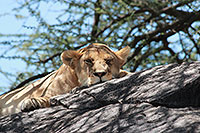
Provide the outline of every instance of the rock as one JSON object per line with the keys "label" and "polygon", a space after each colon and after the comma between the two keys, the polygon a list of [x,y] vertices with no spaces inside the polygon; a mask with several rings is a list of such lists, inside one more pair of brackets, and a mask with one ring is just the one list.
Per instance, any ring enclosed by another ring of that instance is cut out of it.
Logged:
{"label": "rock", "polygon": [[191,63],[174,64],[159,66],[131,74],[123,78],[110,80],[104,83],[98,84],[88,88],[77,88],[71,93],[54,97],[51,100],[52,107],[40,109],[29,112],[23,112],[7,116],[0,117],[0,132],[60,132],[66,133],[93,132],[117,132],[126,133],[135,132],[133,133],[150,132],[200,132],[200,72],[200,62],[193,62]]}

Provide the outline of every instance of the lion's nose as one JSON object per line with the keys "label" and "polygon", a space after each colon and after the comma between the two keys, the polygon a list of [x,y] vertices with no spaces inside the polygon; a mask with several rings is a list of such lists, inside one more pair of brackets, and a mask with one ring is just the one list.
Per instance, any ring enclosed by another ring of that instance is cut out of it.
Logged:
{"label": "lion's nose", "polygon": [[94,72],[93,74],[98,77],[100,78],[104,76],[105,74],[106,76],[106,72]]}

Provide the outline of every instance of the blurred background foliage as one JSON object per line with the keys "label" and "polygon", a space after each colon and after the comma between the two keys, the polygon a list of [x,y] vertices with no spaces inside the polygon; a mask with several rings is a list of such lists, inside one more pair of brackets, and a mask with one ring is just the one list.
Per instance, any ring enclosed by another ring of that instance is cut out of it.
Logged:
{"label": "blurred background foliage", "polygon": [[[120,49],[125,46],[129,45],[132,49],[132,53],[123,69],[133,72],[164,64],[175,63],[181,63],[185,61],[189,62],[199,60],[200,48],[200,43],[199,39],[200,33],[200,0],[21,0],[17,2],[19,6],[13,9],[12,13],[17,19],[24,20],[32,18],[36,22],[32,25],[22,25],[22,27],[31,31],[30,33],[22,34],[0,34],[0,38],[4,38],[4,40],[0,42],[0,45],[5,46],[6,50],[0,55],[0,59],[13,60],[22,60],[27,66],[26,72],[20,73],[12,73],[0,70],[1,73],[8,78],[12,76],[16,77],[16,81],[12,83],[11,88],[17,88],[20,83],[24,84],[41,77],[54,70],[58,69],[62,63],[59,57],[62,51],[70,49],[76,50],[94,42],[98,42],[105,43],[114,50]],[[48,8],[48,12],[52,13],[53,18],[44,18],[43,8]],[[16,55],[10,55],[8,51],[16,51]],[[21,11],[27,11],[26,15]]]}

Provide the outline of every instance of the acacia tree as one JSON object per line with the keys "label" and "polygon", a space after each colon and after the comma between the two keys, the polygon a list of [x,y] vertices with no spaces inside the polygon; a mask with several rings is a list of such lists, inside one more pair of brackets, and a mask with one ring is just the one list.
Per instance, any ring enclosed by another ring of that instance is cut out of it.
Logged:
{"label": "acacia tree", "polygon": [[[129,58],[124,68],[132,72],[163,64],[174,63],[174,62],[181,63],[185,61],[194,61],[199,59],[200,49],[200,43],[199,39],[200,31],[200,23],[198,22],[200,19],[200,2],[197,0],[128,0],[76,0],[72,1],[68,0],[25,0],[20,2],[18,7],[13,10],[17,18],[34,18],[37,22],[36,26],[30,25],[23,25],[22,28],[30,29],[33,33],[27,34],[0,35],[2,37],[6,37],[7,41],[0,42],[0,44],[10,48],[8,49],[10,50],[14,49],[26,54],[15,56],[9,56],[5,54],[0,56],[1,59],[22,59],[28,66],[27,72],[16,76],[16,82],[12,84],[15,88],[17,84],[21,83],[18,87],[35,79],[40,78],[52,71],[59,68],[61,64],[59,57],[62,51],[69,49],[73,49],[75,50],[94,42],[99,42],[104,43],[113,49],[116,50],[128,45],[132,48],[132,54]],[[51,9],[56,11],[56,16],[54,21],[46,21],[42,15],[42,7],[46,6],[50,3],[62,6],[62,9]],[[21,13],[22,9],[28,11],[28,16]],[[7,76],[9,76],[7,72],[0,71]],[[10,41],[10,37],[15,37],[15,40]]]}

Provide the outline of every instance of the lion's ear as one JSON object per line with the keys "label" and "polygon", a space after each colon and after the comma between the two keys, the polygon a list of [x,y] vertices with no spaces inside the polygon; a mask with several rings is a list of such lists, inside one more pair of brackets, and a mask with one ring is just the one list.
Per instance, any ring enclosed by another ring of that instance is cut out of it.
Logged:
{"label": "lion's ear", "polygon": [[120,65],[123,66],[127,59],[130,54],[130,52],[131,48],[128,46],[127,46],[122,49],[114,53],[120,58],[121,62],[120,60]]}
{"label": "lion's ear", "polygon": [[76,51],[70,50],[66,50],[68,51],[64,51],[61,55],[61,59],[64,64],[69,66],[74,69],[77,64],[76,64],[80,56],[80,54]]}

